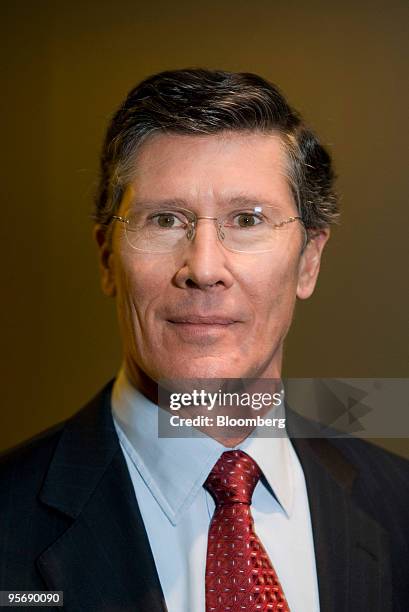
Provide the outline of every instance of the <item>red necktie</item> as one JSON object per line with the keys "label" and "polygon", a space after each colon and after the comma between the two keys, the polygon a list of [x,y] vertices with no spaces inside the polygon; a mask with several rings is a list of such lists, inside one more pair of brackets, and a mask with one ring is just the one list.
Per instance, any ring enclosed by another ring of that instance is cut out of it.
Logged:
{"label": "red necktie", "polygon": [[206,612],[259,612],[274,611],[289,612],[289,608],[277,576],[268,556],[254,529],[254,523],[250,510],[251,499],[255,487],[261,475],[261,470],[251,457],[242,451],[225,451],[213,468],[204,485],[214,498],[216,505],[215,511],[209,528],[206,569]]}

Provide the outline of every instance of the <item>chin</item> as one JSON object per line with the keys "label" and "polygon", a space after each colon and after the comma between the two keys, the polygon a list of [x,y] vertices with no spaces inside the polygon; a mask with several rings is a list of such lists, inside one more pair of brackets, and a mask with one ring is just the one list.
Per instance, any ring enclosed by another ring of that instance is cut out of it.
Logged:
{"label": "chin", "polygon": [[244,364],[240,365],[233,365],[224,361],[215,359],[213,356],[207,358],[203,358],[184,360],[166,365],[160,373],[160,378],[173,380],[182,379],[200,379],[241,378],[247,375],[250,368],[246,368]]}

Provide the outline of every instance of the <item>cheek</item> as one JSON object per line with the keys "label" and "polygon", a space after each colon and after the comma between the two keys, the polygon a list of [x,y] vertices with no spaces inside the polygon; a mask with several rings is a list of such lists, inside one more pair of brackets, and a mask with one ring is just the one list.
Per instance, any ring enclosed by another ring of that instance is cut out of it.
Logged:
{"label": "cheek", "polygon": [[116,280],[117,278],[117,305],[119,314],[123,324],[127,326],[143,328],[142,321],[149,322],[149,316],[150,308],[160,297],[163,286],[163,274],[160,274],[160,268],[155,261],[144,260],[141,256],[130,260],[121,261],[121,265],[117,267]]}
{"label": "cheek", "polygon": [[246,291],[256,319],[260,321],[268,319],[277,319],[281,312],[284,316],[289,310],[291,311],[295,300],[296,294],[298,274],[298,268],[294,260],[287,261],[287,260],[272,262],[268,260],[258,262],[256,269],[263,271],[263,274],[259,274],[253,278],[250,282],[245,283]]}
{"label": "cheek", "polygon": [[257,353],[262,357],[273,352],[282,344],[291,324],[295,304],[297,277],[296,270],[283,266],[275,266],[271,273],[265,276],[255,285],[251,289],[251,306],[253,314],[253,328],[248,338],[248,342],[243,342],[243,349],[253,355]]}

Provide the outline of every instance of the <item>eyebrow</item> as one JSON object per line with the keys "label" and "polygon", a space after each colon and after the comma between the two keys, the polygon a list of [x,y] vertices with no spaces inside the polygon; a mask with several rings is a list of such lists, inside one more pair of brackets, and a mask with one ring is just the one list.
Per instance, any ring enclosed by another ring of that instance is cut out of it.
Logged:
{"label": "eyebrow", "polygon": [[239,195],[234,197],[229,200],[229,205],[233,204],[239,206],[262,206],[260,207],[267,206],[272,207],[278,209],[283,208],[277,200],[269,200],[261,199],[255,196],[247,195]]}
{"label": "eyebrow", "polygon": [[[283,207],[278,201],[261,199],[259,197],[255,196],[241,194],[225,200],[220,206],[221,209],[233,206],[244,207],[271,207],[279,210]],[[145,208],[149,209],[166,208],[174,208],[179,207],[187,209],[192,209],[192,204],[184,199],[178,198],[169,198],[154,200],[139,200],[136,198],[130,202],[130,208]]]}

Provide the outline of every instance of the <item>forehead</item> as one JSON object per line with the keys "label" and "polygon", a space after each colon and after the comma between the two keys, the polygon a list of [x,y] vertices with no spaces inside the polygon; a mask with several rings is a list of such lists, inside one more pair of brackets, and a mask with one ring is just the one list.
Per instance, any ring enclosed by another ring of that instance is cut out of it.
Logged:
{"label": "forehead", "polygon": [[141,146],[132,167],[132,177],[128,185],[126,200],[138,202],[156,202],[173,199],[193,208],[200,206],[221,206],[236,198],[243,197],[265,202],[271,202],[284,208],[295,207],[287,176],[287,156],[281,138],[274,134],[224,132],[216,135],[197,135],[162,134],[152,137]]}

